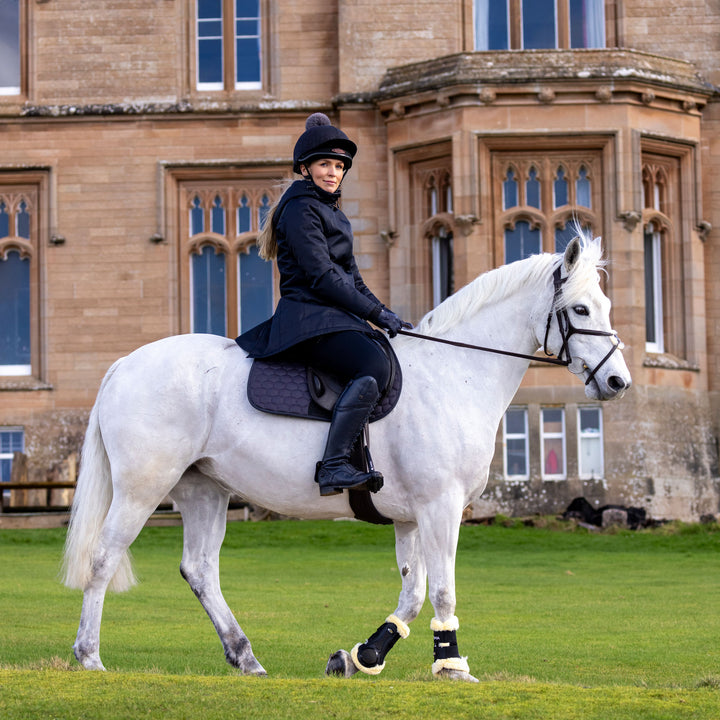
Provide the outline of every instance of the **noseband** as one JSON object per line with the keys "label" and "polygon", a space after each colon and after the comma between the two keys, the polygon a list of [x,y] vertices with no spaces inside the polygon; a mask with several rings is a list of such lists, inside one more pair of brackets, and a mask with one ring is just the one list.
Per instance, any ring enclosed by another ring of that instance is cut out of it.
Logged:
{"label": "noseband", "polygon": [[[569,346],[569,341],[573,334],[581,335],[604,336],[612,338],[612,346],[610,350],[589,374],[585,381],[585,385],[589,384],[600,369],[609,359],[616,350],[624,348],[615,330],[607,331],[577,328],[572,324],[566,308],[552,310],[558,306],[562,292],[562,287],[568,278],[561,277],[561,267],[557,266],[553,274],[554,292],[553,303],[548,314],[543,348],[547,357],[554,354],[548,350],[548,341],[553,315],[556,317],[559,331],[562,340],[562,344],[556,359],[562,364],[568,366],[573,362]],[[583,370],[589,370],[588,366],[583,363]]]}

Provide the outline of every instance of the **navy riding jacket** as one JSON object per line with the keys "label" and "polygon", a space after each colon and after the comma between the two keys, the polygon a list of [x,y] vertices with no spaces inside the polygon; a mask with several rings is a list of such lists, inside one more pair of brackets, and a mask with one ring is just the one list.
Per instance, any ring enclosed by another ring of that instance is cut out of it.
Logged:
{"label": "navy riding jacket", "polygon": [[273,217],[277,240],[277,262],[280,275],[280,299],[274,315],[268,320],[240,335],[235,341],[252,357],[265,358],[282,352],[307,339],[329,333],[347,330],[374,333],[366,320],[376,319],[384,306],[366,286],[359,272],[353,253],[353,237],[350,222],[338,206],[339,192],[331,194],[319,188],[310,180],[297,180],[284,193]]}

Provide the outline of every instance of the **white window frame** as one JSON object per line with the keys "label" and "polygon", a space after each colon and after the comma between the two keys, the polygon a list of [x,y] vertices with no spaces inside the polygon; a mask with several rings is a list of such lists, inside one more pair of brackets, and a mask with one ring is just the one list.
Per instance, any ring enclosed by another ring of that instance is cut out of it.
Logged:
{"label": "white window frame", "polygon": [[[541,476],[543,480],[550,480],[554,481],[567,479],[567,462],[566,439],[566,415],[564,407],[550,406],[541,408],[540,415],[541,466]],[[546,440],[557,440],[561,439],[562,449],[562,454],[561,458],[562,468],[562,473],[547,473],[545,466],[545,448]],[[545,413],[549,411],[560,412],[561,418],[561,430],[558,432],[545,432]]]}
{"label": "white window frame", "polygon": [[[196,0],[194,4],[195,20],[195,86],[197,91],[204,92],[225,90],[229,72],[232,71],[232,82],[231,87],[235,90],[253,90],[262,89],[263,63],[263,5],[262,0],[258,1],[258,36],[237,36],[237,3],[233,0],[231,17],[226,17],[226,12],[230,6],[225,0],[221,0],[222,17],[212,19],[221,23],[221,35],[212,37],[221,41],[221,64],[222,82],[199,82],[200,64],[200,53],[199,48],[201,39],[199,30],[200,23],[209,19],[200,20],[198,16],[198,4]],[[258,37],[258,57],[260,80],[237,82],[238,61],[237,52],[237,40],[241,37]],[[226,68],[226,61],[230,62],[231,57],[233,68]],[[232,53],[228,52],[227,43],[232,42]]]}
{"label": "white window frame", "polygon": [[[224,89],[224,80],[219,82],[200,82],[199,78],[200,70],[200,44],[201,40],[209,39],[209,36],[200,36],[200,30],[201,22],[210,22],[211,20],[207,18],[201,20],[198,15],[198,1],[194,0],[195,18],[195,73],[196,89],[200,91],[216,91]],[[221,74],[223,78],[225,73],[224,60],[224,51],[225,43],[224,39],[225,31],[225,19],[221,14],[220,18],[214,18],[213,21],[220,21],[221,33],[219,37],[221,44]],[[218,36],[212,36],[214,40]],[[221,9],[224,7],[221,2]]]}
{"label": "white window frame", "polygon": [[[602,408],[598,406],[579,406],[577,412],[578,444],[578,474],[580,479],[591,480],[604,479],[604,440],[603,417]],[[589,472],[585,472],[583,466],[583,440],[599,440],[600,448],[600,464],[599,473]],[[583,431],[581,419],[582,411],[593,410],[598,413],[599,425],[597,431]]]}
{"label": "white window frame", "polygon": [[[571,0],[554,0],[555,30],[555,49],[560,48],[562,38],[563,48],[583,47],[592,48],[605,48],[607,44],[605,23],[606,19],[604,0],[596,0],[589,9],[593,17],[587,21],[586,31],[593,36],[587,46],[572,46],[572,35]],[[523,26],[523,2],[530,4],[534,0],[520,0],[519,5],[520,14],[517,18],[514,13],[511,0],[507,0],[505,6],[507,33],[507,49],[525,49]],[[488,0],[473,0],[473,16],[474,50],[489,51],[489,29],[486,22],[488,6]],[[560,20],[561,10],[567,17],[567,27],[561,32]],[[518,31],[520,35],[520,48],[513,47],[513,34]]]}
{"label": "white window frame", "polygon": [[[503,452],[504,474],[505,479],[511,481],[529,480],[529,444],[528,421],[528,411],[527,407],[510,406],[503,416]],[[525,467],[526,471],[524,474],[510,474],[508,468],[508,440],[520,440],[521,438],[524,442]],[[508,411],[523,412],[524,426],[524,431],[522,434],[516,433],[508,433],[507,428],[507,413]]]}
{"label": "white window frame", "polygon": [[[645,229],[644,240],[651,234],[651,257],[652,266],[649,271],[652,275],[653,285],[652,300],[653,304],[652,320],[655,337],[655,341],[646,341],[646,352],[657,353],[664,353],[663,295],[662,254],[662,234],[653,228]],[[648,261],[647,252],[643,260]]]}
{"label": "white window frame", "polygon": [[447,260],[448,266],[446,269],[452,277],[453,272],[454,256],[453,235],[447,231],[445,227],[441,227],[431,240],[432,258],[432,276],[433,307],[437,307],[442,302],[452,293],[452,287],[447,296],[443,292],[443,256],[447,255]]}
{"label": "white window frame", "polygon": [[[18,53],[17,60],[19,71],[19,77],[20,83],[22,83],[23,69],[23,63],[22,59],[23,49],[23,3],[19,1],[17,6],[18,14]],[[11,85],[7,86],[0,86],[0,96],[15,96],[21,94],[21,85]]]}
{"label": "white window frame", "polygon": [[[238,20],[237,13],[237,4],[233,1],[233,33],[232,31],[234,65],[233,70],[233,81],[235,90],[253,90],[262,88],[263,59],[262,50],[263,43],[262,30],[262,1],[258,0],[258,15],[257,19],[258,35],[242,36],[237,36],[237,24]],[[237,79],[239,61],[237,55],[237,40],[241,37],[248,37],[252,38],[257,37],[258,41],[258,59],[260,80],[256,81],[248,81],[238,82]]]}

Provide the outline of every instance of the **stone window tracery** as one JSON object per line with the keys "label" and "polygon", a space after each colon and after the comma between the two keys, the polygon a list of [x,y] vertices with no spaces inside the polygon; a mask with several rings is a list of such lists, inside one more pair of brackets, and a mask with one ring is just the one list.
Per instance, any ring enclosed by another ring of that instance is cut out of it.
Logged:
{"label": "stone window tracery", "polygon": [[428,284],[431,304],[434,308],[454,292],[454,245],[452,223],[453,204],[452,197],[452,185],[449,167],[444,165],[427,168],[420,172],[418,178],[422,184],[425,198],[424,239],[430,254],[425,264],[429,267],[430,275]]}
{"label": "stone window tracery", "polygon": [[185,238],[184,253],[187,258],[188,330],[192,332],[206,332],[226,336],[234,336],[266,319],[272,313],[274,289],[273,266],[260,258],[255,243],[257,235],[277,194],[277,189],[242,181],[219,183],[210,182],[184,183],[182,189],[186,212],[180,215],[188,218],[181,233]]}
{"label": "stone window tracery", "polygon": [[645,153],[642,165],[643,224],[646,350],[652,353],[669,353],[683,359],[687,353],[687,344],[685,318],[685,285],[684,276],[681,205],[679,184],[680,172],[680,159]]}
{"label": "stone window tracery", "polygon": [[594,232],[600,223],[595,209],[601,207],[600,184],[594,178],[600,167],[600,155],[593,151],[568,150],[564,152],[543,153],[539,151],[497,152],[493,155],[494,196],[496,222],[502,241],[495,246],[499,264],[509,263],[541,252],[561,252],[576,233],[575,224]]}
{"label": "stone window tracery", "polygon": [[0,376],[27,376],[39,373],[39,318],[40,290],[39,286],[40,256],[38,241],[38,186],[0,186]]}

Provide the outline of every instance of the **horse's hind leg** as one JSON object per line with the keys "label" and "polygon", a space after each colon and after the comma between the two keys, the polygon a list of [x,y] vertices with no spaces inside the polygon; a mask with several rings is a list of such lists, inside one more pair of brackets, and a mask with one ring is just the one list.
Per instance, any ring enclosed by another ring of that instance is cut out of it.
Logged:
{"label": "horse's hind leg", "polygon": [[243,673],[249,675],[266,675],[266,671],[253,655],[250,642],[240,627],[222,595],[219,578],[219,553],[225,534],[229,493],[223,490],[213,481],[197,470],[188,470],[170,494],[182,513],[184,532],[184,545],[180,571],[201,603],[212,622],[223,645],[227,661]]}
{"label": "horse's hind leg", "polygon": [[99,654],[100,630],[105,594],[116,571],[127,550],[142,529],[157,503],[143,508],[132,504],[116,492],[102,527],[98,544],[93,553],[92,574],[84,590],[81,614],[76,640],[73,646],[75,657],[84,668],[90,670],[105,670]]}

